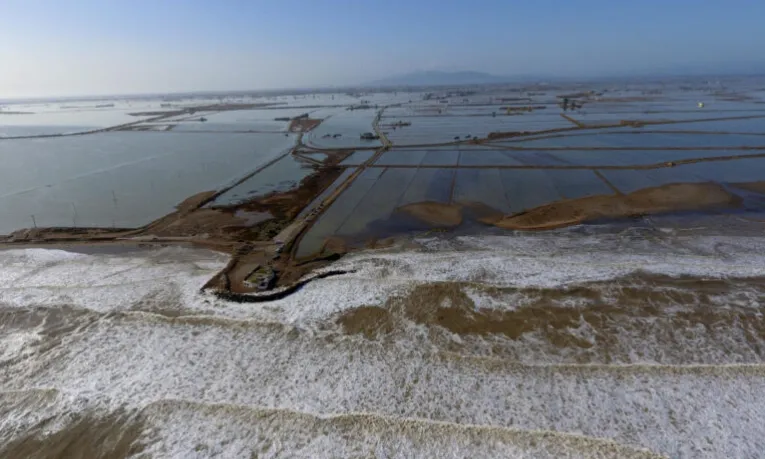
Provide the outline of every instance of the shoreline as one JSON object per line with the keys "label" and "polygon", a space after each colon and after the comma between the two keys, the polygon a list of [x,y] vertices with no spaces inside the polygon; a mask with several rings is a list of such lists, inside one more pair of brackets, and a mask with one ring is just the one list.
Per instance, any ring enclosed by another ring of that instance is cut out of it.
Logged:
{"label": "shoreline", "polygon": [[[350,252],[366,248],[388,247],[416,232],[458,232],[467,225],[479,232],[481,228],[503,231],[546,231],[604,220],[624,220],[653,215],[679,214],[685,212],[726,212],[742,210],[748,197],[765,194],[765,182],[745,181],[740,182],[658,183],[624,194],[599,170],[665,170],[692,164],[763,158],[765,146],[729,146],[721,150],[736,150],[733,154],[660,161],[649,164],[607,164],[590,166],[560,159],[558,163],[472,162],[404,164],[377,163],[390,149],[482,147],[489,156],[508,151],[558,151],[575,150],[624,152],[637,150],[706,151],[719,148],[707,145],[695,146],[642,147],[623,144],[617,148],[598,146],[516,146],[515,141],[595,134],[606,128],[618,128],[622,133],[651,135],[658,126],[693,122],[702,130],[704,122],[765,119],[765,111],[754,115],[720,117],[713,114],[690,120],[642,120],[625,113],[624,119],[592,124],[582,120],[579,112],[557,113],[571,125],[547,129],[488,132],[482,137],[426,144],[394,144],[387,138],[387,129],[409,129],[411,122],[383,122],[384,113],[402,104],[380,105],[371,127],[384,144],[360,164],[342,165],[354,151],[371,149],[358,147],[318,148],[303,144],[303,134],[319,126],[326,118],[312,118],[307,114],[290,119],[286,131],[298,135],[294,146],[224,188],[199,192],[183,200],[172,212],[138,228],[28,228],[0,238],[0,249],[42,247],[116,253],[170,246],[199,247],[230,255],[230,263],[204,286],[224,295],[250,295],[290,288]],[[507,214],[498,210],[503,204],[480,201],[480,193],[486,192],[479,183],[476,197],[454,198],[455,177],[452,181],[448,199],[411,201],[392,207],[388,216],[361,222],[352,234],[331,233],[312,254],[298,258],[298,247],[325,213],[367,171],[379,171],[379,177],[391,169],[402,171],[414,169],[463,169],[478,172],[486,169],[579,171],[590,170],[614,194],[605,194],[601,190],[571,198],[558,192],[555,200]],[[216,199],[289,156],[310,172],[286,190],[275,191],[234,203],[215,204]],[[286,108],[278,103],[222,103],[135,113],[131,115],[152,117],[92,132],[132,130],[147,122],[155,122],[186,114],[194,116],[207,111]],[[518,108],[506,107],[508,116],[518,118],[545,108],[556,108],[557,102]],[[585,103],[596,106],[600,101],[583,92]],[[31,137],[60,137],[61,133]],[[70,134],[86,135],[91,131]]]}

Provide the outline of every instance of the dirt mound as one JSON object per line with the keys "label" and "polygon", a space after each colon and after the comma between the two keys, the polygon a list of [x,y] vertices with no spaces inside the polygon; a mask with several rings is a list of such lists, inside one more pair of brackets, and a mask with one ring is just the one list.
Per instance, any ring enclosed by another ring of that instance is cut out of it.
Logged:
{"label": "dirt mound", "polygon": [[184,237],[195,236],[204,234],[213,235],[217,235],[227,229],[233,228],[244,227],[246,222],[244,218],[236,217],[233,212],[214,209],[201,209],[184,216],[180,216],[173,220],[167,222],[163,225],[158,225],[152,232],[153,235],[165,237]]}
{"label": "dirt mound", "polygon": [[187,198],[182,202],[175,207],[180,212],[189,212],[194,210],[198,208],[205,203],[214,197],[218,193],[214,190],[209,190],[211,191],[206,191],[195,194]]}
{"label": "dirt mound", "polygon": [[342,237],[333,236],[326,239],[322,247],[321,254],[346,254],[349,250],[347,243]]}
{"label": "dirt mound", "polygon": [[302,118],[292,120],[288,128],[289,132],[297,133],[302,132],[309,132],[320,124],[324,120],[320,119]]}
{"label": "dirt mound", "polygon": [[446,227],[459,226],[462,222],[462,217],[461,206],[455,204],[451,204],[429,201],[425,201],[401,206],[397,210],[405,213],[430,224],[435,226]]}
{"label": "dirt mound", "polygon": [[492,224],[492,223],[501,219],[505,216],[504,213],[485,203],[479,202],[460,202],[463,207],[463,215],[468,219],[472,219],[486,223]]}
{"label": "dirt mound", "polygon": [[541,230],[558,228],[603,218],[615,218],[682,211],[704,210],[736,207],[741,205],[742,199],[728,191],[718,184],[710,183],[686,183],[684,184],[670,184],[657,187],[643,189],[626,195],[600,195],[556,202],[535,208],[522,213],[504,217],[491,223],[501,228],[520,230]]}

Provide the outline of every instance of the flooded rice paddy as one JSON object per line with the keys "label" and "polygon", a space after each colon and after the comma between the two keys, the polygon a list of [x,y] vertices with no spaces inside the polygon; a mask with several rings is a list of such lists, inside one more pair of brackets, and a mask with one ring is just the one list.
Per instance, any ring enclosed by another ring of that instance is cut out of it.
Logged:
{"label": "flooded rice paddy", "polygon": [[306,135],[305,141],[308,146],[319,148],[352,148],[358,146],[368,149],[378,147],[382,145],[378,140],[364,140],[359,137],[363,134],[374,130],[372,126],[377,113],[376,109],[372,108],[351,111],[341,108],[331,112],[320,126]]}
{"label": "flooded rice paddy", "polygon": [[268,165],[249,178],[216,197],[210,205],[221,206],[228,206],[245,202],[249,199],[273,193],[283,192],[298,186],[301,180],[312,172],[311,162],[301,162],[290,155],[285,155]]}
{"label": "flooded rice paddy", "polygon": [[4,164],[0,171],[0,235],[35,225],[42,227],[136,227],[144,225],[172,211],[174,207],[193,194],[222,187],[291,148],[296,139],[282,134],[185,134],[169,132],[107,132],[81,136],[4,140],[0,141],[0,156]]}
{"label": "flooded rice paddy", "polygon": [[[761,308],[765,302],[765,100],[751,83],[720,89],[703,84],[694,89],[645,87],[604,88],[493,88],[364,94],[269,95],[198,101],[142,101],[142,112],[181,107],[181,113],[139,116],[129,126],[88,135],[0,140],[0,233],[36,225],[138,227],[164,215],[189,196],[214,189],[218,192],[140,232],[142,245],[156,234],[216,248],[213,252],[184,246],[87,244],[38,248],[5,244],[0,262],[0,457],[243,457],[757,458],[763,452],[765,325]],[[295,118],[305,114],[322,122],[306,133],[289,132]],[[264,293],[252,286],[271,274],[279,286]],[[582,107],[563,111],[563,99],[577,100]],[[381,138],[362,142],[364,131]]]}

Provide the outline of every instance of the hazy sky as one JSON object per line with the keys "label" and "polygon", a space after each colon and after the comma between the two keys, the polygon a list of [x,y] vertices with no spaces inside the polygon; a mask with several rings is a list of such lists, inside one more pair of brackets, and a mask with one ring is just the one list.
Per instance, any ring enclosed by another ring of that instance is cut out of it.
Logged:
{"label": "hazy sky", "polygon": [[554,75],[571,76],[616,75],[683,69],[731,71],[765,63],[765,0],[447,0],[71,0],[0,0],[0,98],[11,97],[181,91],[276,88],[357,84],[387,76],[421,70],[474,70],[506,75]]}

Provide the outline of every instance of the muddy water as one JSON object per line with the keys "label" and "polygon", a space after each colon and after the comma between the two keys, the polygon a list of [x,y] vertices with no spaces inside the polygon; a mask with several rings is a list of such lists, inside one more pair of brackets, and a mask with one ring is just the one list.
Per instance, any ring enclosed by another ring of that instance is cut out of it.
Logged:
{"label": "muddy water", "polygon": [[397,248],[351,254],[330,268],[353,272],[313,282],[290,297],[267,304],[232,304],[197,291],[228,260],[216,253],[173,248],[120,254],[89,254],[37,249],[0,251],[0,457],[174,457],[365,457],[698,458],[757,457],[764,450],[765,330],[765,240],[758,231],[745,232],[707,224],[702,227],[655,226],[641,229],[604,226],[588,231],[572,229],[539,234],[418,239],[408,251]]}

